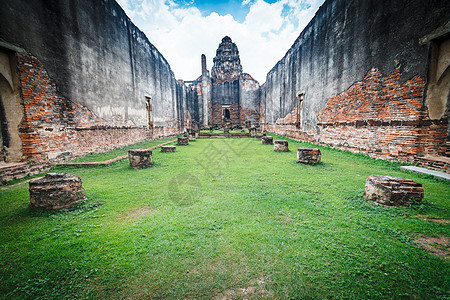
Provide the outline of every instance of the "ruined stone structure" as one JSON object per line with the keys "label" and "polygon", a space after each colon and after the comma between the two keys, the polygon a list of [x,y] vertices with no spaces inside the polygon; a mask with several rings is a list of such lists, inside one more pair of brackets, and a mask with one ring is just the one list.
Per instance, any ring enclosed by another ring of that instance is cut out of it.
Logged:
{"label": "ruined stone structure", "polygon": [[443,0],[380,1],[358,0],[327,0],[284,56],[267,75],[266,81],[262,86],[249,75],[243,72],[237,46],[229,37],[224,37],[219,45],[210,74],[207,68],[205,55],[201,56],[202,73],[195,81],[176,80],[169,65],[162,55],[130,20],[114,0],[92,1],[3,0],[0,10],[0,161],[49,161],[65,159],[157,137],[183,133],[187,129],[219,125],[261,126],[261,130],[356,152],[361,152],[377,158],[415,162],[445,170],[449,170],[449,108],[450,2]]}
{"label": "ruined stone structure", "polygon": [[178,137],[177,142],[178,145],[189,145],[189,137]]}
{"label": "ruined stone structure", "polygon": [[274,143],[274,151],[279,152],[289,152],[288,143],[288,141],[286,140],[275,140]]}
{"label": "ruined stone structure", "polygon": [[176,150],[176,146],[172,145],[164,145],[166,146],[161,146],[161,152],[167,152],[165,153],[171,152],[175,152]]}
{"label": "ruined stone structure", "polygon": [[273,137],[271,136],[263,136],[261,139],[263,145],[273,145]]}
{"label": "ruined stone structure", "polygon": [[392,206],[409,205],[422,200],[424,196],[424,190],[421,184],[408,179],[389,176],[377,175],[370,175],[366,180],[364,198],[383,205]]}
{"label": "ruined stone structure", "polygon": [[226,36],[222,40],[217,50],[210,76],[206,66],[206,57],[202,54],[202,74],[191,88],[197,91],[199,103],[198,106],[203,111],[198,121],[205,126],[215,125],[224,126],[227,124],[244,126],[247,122],[255,124],[259,124],[259,83],[248,74],[242,72],[238,48],[232,41],[230,37]]}
{"label": "ruined stone structure", "polygon": [[52,210],[67,209],[79,203],[85,199],[85,192],[83,187],[81,178],[72,174],[64,173],[48,173],[43,177],[31,180],[29,183],[30,203],[31,210]]}
{"label": "ruined stone structure", "polygon": [[321,153],[320,149],[315,148],[299,147],[297,150],[297,163],[308,164],[316,164],[320,162],[321,158]]}
{"label": "ruined stone structure", "polygon": [[449,30],[450,2],[417,0],[407,1],[364,1],[328,0],[321,7],[285,55],[268,74],[265,82],[261,89],[261,125],[264,130],[298,139],[327,145],[356,152],[363,152],[373,157],[405,161],[425,161],[431,156],[445,164],[450,163],[448,142],[449,96],[449,57],[450,53]]}
{"label": "ruined stone structure", "polygon": [[149,167],[153,164],[152,153],[152,149],[130,149],[128,152],[129,166],[135,169],[140,169]]}
{"label": "ruined stone structure", "polygon": [[254,137],[255,140],[262,140],[262,138],[266,135],[264,134],[256,134]]}
{"label": "ruined stone structure", "polygon": [[160,52],[149,42],[147,38],[130,20],[114,0],[97,1],[81,0],[74,1],[18,0],[4,0],[0,9],[0,161],[43,161],[63,159],[134,143],[147,139],[182,133],[187,124],[188,112],[197,95],[176,79],[169,65]]}

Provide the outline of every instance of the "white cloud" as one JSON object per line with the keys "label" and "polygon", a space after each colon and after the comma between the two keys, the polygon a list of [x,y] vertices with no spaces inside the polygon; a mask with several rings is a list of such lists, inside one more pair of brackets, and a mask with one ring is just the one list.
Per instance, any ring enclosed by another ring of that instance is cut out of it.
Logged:
{"label": "white cloud", "polygon": [[249,11],[243,23],[239,23],[230,15],[221,15],[214,13],[204,17],[196,7],[179,7],[173,1],[155,0],[118,0],[119,3],[136,25],[142,30],[168,61],[177,78],[187,80],[193,80],[201,74],[200,56],[203,52],[207,56],[208,69],[212,68],[212,62],[216,50],[222,38],[227,34],[237,44],[240,54],[244,72],[249,73],[262,84],[268,71],[281,59],[310,20],[324,0],[281,0],[275,3],[269,4],[262,0],[251,1],[243,0],[241,5],[249,5]]}

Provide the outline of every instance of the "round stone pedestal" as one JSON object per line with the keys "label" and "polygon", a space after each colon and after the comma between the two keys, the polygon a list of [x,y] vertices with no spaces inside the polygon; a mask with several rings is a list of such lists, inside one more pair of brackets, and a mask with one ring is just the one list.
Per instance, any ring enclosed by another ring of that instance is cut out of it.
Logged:
{"label": "round stone pedestal", "polygon": [[365,199],[374,201],[380,204],[390,206],[395,206],[408,205],[416,202],[420,202],[424,196],[424,191],[422,185],[409,179],[400,178],[396,177],[379,175],[372,175],[367,177],[366,181],[364,197]]}
{"label": "round stone pedestal", "polygon": [[176,146],[172,145],[163,145],[165,146],[161,146],[161,152],[175,152],[176,150]]}
{"label": "round stone pedestal", "polygon": [[275,140],[274,143],[274,151],[281,152],[288,152],[289,150],[288,145],[288,141],[284,140]]}
{"label": "round stone pedestal", "polygon": [[321,153],[319,149],[315,148],[313,148],[299,147],[297,151],[297,163],[310,164],[316,164],[320,162],[321,158]]}
{"label": "round stone pedestal", "polygon": [[187,137],[178,137],[177,142],[178,145],[189,145],[189,138]]}
{"label": "round stone pedestal", "polygon": [[152,165],[152,150],[146,149],[132,149],[128,151],[129,163],[131,168],[138,169],[149,167]]}
{"label": "round stone pedestal", "polygon": [[75,205],[85,199],[85,193],[80,177],[71,174],[63,173],[48,173],[43,177],[32,180],[29,182],[30,206],[32,210],[56,210],[69,208]]}
{"label": "round stone pedestal", "polygon": [[271,136],[264,136],[261,138],[262,144],[267,145],[272,145],[273,143],[273,137]]}

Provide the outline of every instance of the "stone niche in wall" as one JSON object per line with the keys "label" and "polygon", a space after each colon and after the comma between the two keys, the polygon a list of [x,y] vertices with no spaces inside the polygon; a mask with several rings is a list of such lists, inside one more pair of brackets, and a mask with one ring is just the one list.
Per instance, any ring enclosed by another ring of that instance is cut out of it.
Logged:
{"label": "stone niche in wall", "polygon": [[19,90],[18,78],[16,73],[17,65],[16,53],[14,51],[0,47],[0,162],[4,161],[11,162],[19,162],[22,158],[22,146],[19,134],[19,126],[23,118],[23,105],[20,97]]}
{"label": "stone niche in wall", "polygon": [[450,89],[450,35],[448,34],[450,30],[450,21],[444,26],[437,29],[430,34],[424,37],[420,41],[420,45],[429,45],[430,47],[429,76],[425,102],[428,109],[430,119],[436,120],[449,117],[450,105],[449,97]]}

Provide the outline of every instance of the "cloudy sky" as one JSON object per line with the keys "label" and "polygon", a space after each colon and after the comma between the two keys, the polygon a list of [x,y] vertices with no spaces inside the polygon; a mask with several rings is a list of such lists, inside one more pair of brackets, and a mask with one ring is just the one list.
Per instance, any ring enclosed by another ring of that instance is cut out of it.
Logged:
{"label": "cloudy sky", "polygon": [[239,50],[243,71],[251,75],[262,84],[268,72],[285,54],[303,29],[312,18],[324,0],[175,0],[117,0],[130,18],[147,36],[168,61],[177,79],[192,80],[198,77],[201,73],[201,54],[205,54],[207,59],[207,68],[211,70],[216,50],[222,38],[227,35],[236,43]]}

